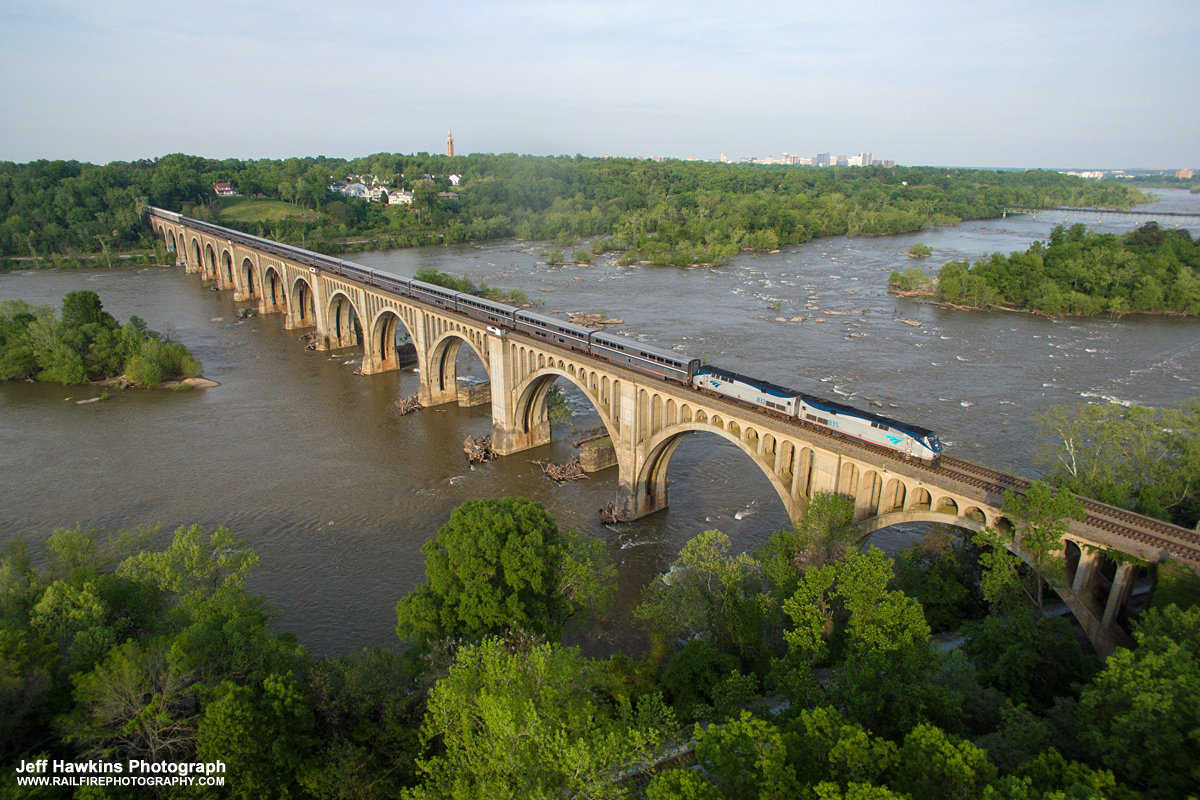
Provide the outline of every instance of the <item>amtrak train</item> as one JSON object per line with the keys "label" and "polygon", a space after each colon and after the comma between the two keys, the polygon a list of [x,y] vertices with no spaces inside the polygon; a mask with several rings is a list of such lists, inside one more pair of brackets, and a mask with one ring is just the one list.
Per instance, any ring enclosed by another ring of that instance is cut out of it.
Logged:
{"label": "amtrak train", "polygon": [[215,226],[156,208],[158,215],[229,241],[235,238],[256,248],[310,267],[313,271],[325,270],[471,317],[499,328],[513,330],[647,374],[677,382],[777,413],[827,430],[929,462],[936,462],[943,449],[936,432],[836,402],[711,366],[702,366],[699,359],[682,357],[675,352],[480,297],[375,270],[334,257],[322,255],[258,237]]}

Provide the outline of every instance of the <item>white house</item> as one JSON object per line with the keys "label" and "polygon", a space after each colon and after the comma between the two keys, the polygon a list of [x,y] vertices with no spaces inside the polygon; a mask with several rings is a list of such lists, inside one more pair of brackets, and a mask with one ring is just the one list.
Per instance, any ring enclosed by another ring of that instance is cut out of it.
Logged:
{"label": "white house", "polygon": [[450,184],[457,187],[460,183],[462,175],[458,174],[452,174],[448,176]]}
{"label": "white house", "polygon": [[413,192],[401,189],[388,194],[388,205],[406,204],[411,205],[413,200]]}

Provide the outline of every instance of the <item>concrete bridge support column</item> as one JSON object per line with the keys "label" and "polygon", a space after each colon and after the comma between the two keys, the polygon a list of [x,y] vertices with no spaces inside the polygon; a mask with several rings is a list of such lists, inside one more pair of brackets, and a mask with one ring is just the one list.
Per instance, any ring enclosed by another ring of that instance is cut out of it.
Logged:
{"label": "concrete bridge support column", "polygon": [[1072,592],[1081,597],[1086,597],[1089,593],[1092,584],[1103,559],[1102,554],[1081,549],[1080,557],[1072,583]]}
{"label": "concrete bridge support column", "polygon": [[318,273],[310,273],[311,278],[310,283],[313,296],[312,308],[313,324],[316,328],[315,345],[316,350],[330,350],[329,339],[331,334],[327,317],[327,307],[329,300],[329,293]]}
{"label": "concrete bridge support column", "polygon": [[419,312],[418,323],[414,332],[415,347],[417,351],[421,381],[418,395],[422,408],[457,402],[457,383],[455,365],[459,344],[451,344],[441,350],[440,354],[434,354],[433,349],[435,336],[431,327],[431,317],[423,312]]}
{"label": "concrete bridge support column", "polygon": [[653,464],[645,464],[640,453],[635,456],[635,468],[626,470],[622,460],[618,457],[619,474],[614,516],[620,521],[631,521],[668,508],[669,504],[669,481],[667,475],[669,464],[674,452],[686,437],[680,436],[670,441],[657,455]]}
{"label": "concrete bridge support column", "polygon": [[285,316],[284,329],[291,330],[309,328],[316,326],[318,317],[316,290],[312,287],[316,280],[306,280],[301,283],[293,283],[294,277],[290,272],[284,271],[285,284],[282,290],[287,298],[284,308]]}
{"label": "concrete bridge support column", "polygon": [[811,468],[809,494],[826,493],[833,493],[837,491],[841,469],[840,458],[815,451]]}
{"label": "concrete bridge support column", "polygon": [[1101,624],[1106,630],[1115,627],[1117,616],[1124,607],[1128,600],[1132,591],[1136,574],[1136,566],[1131,564],[1120,564],[1117,569],[1106,604]]}

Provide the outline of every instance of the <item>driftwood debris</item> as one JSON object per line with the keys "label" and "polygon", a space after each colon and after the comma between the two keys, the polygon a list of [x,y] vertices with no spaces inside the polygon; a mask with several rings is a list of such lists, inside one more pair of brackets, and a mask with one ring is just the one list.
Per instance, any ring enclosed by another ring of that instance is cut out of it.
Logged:
{"label": "driftwood debris", "polygon": [[615,512],[615,502],[610,502],[600,509],[599,512],[602,523],[607,524],[614,524],[619,522]]}
{"label": "driftwood debris", "polygon": [[406,415],[420,409],[419,394],[417,394],[395,401],[394,405],[400,415]]}
{"label": "driftwood debris", "polygon": [[571,460],[565,464],[560,465],[549,462],[535,460],[531,462],[540,466],[544,475],[559,484],[569,481],[574,481],[588,478],[580,464],[578,457],[573,456]]}
{"label": "driftwood debris", "polygon": [[572,447],[578,449],[582,445],[597,440],[605,438],[609,436],[608,432],[603,432],[576,441],[572,443]]}
{"label": "driftwood debris", "polygon": [[304,342],[306,351],[312,351],[317,349],[317,334],[314,332],[309,332],[298,337],[298,341]]}
{"label": "driftwood debris", "polygon": [[470,464],[485,462],[496,456],[491,446],[491,436],[479,437],[469,437],[464,438],[463,449]]}

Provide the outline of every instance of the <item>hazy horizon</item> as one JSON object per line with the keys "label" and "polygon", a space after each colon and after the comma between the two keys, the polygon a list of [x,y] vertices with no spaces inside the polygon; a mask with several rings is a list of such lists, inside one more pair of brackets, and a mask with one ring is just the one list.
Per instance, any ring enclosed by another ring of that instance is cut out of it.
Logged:
{"label": "hazy horizon", "polygon": [[733,9],[726,4],[665,2],[651,6],[624,1],[459,4],[449,12],[428,5],[370,0],[335,7],[306,0],[167,6],[136,0],[90,4],[72,0],[13,0],[0,8],[0,159],[21,162],[43,158],[108,163],[182,152],[213,158],[357,157],[382,152],[443,152],[447,129],[453,129],[458,152],[714,159],[864,152],[905,165],[973,164],[986,169],[1171,169],[1200,166],[1200,108],[1179,91],[1200,77],[1200,56],[1192,41],[1200,23],[1200,3],[1167,0],[1134,6],[1109,0],[1049,4],[1025,0],[996,9],[942,0],[900,4],[861,0],[840,4],[759,2]]}

